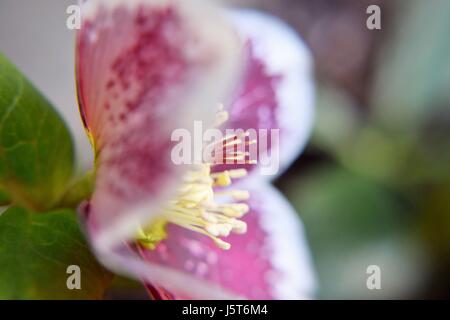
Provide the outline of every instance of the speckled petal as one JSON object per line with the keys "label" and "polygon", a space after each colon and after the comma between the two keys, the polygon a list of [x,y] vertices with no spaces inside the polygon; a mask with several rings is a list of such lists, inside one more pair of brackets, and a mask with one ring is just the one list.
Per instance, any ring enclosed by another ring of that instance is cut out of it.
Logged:
{"label": "speckled petal", "polygon": [[[213,124],[216,106],[225,100],[231,91],[239,70],[240,52],[240,41],[231,27],[217,14],[216,9],[209,1],[191,0],[91,0],[82,4],[82,27],[77,36],[77,74],[78,92],[81,114],[96,153],[96,188],[89,205],[85,207],[88,229],[96,249],[108,265],[110,250],[122,251],[115,246],[135,236],[138,227],[160,213],[160,205],[175,193],[175,188],[185,168],[174,166],[170,158],[172,146],[171,133],[176,128],[191,129],[195,120],[202,120],[205,127]],[[122,270],[121,259],[115,256],[116,266]]]}

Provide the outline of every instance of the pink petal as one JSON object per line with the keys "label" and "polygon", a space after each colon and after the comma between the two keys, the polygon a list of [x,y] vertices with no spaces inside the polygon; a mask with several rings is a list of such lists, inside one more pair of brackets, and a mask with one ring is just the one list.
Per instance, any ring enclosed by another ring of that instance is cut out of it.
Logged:
{"label": "pink petal", "polygon": [[[313,124],[314,86],[312,72],[312,58],[305,44],[291,28],[279,19],[257,11],[256,10],[232,10],[228,16],[237,28],[242,38],[247,44],[247,63],[237,96],[229,108],[231,120],[226,124],[226,128],[239,129],[280,129],[279,158],[280,172],[288,167],[295,159],[304,147],[309,137]],[[272,150],[272,143],[269,138],[268,148],[264,148],[259,141],[259,153],[266,153],[276,161],[276,150]]]}
{"label": "pink petal", "polygon": [[202,120],[205,127],[212,125],[217,105],[225,100],[231,89],[239,67],[240,42],[235,33],[223,22],[213,6],[206,1],[192,0],[91,0],[82,5],[82,27],[77,38],[77,78],[80,107],[84,123],[93,141],[96,154],[96,188],[87,211],[88,226],[95,247],[107,264],[110,259],[121,270],[121,257],[110,257],[112,248],[121,252],[116,246],[135,236],[138,227],[160,213],[159,206],[173,194],[185,168],[174,166],[169,156],[172,150],[171,133],[176,128],[192,128],[195,120]]}
{"label": "pink petal", "polygon": [[[285,199],[271,185],[259,182],[246,185],[254,196],[250,201],[251,211],[244,219],[248,225],[248,232],[243,235],[232,235],[226,239],[232,246],[230,250],[226,251],[217,248],[210,239],[173,225],[169,229],[169,237],[164,241],[153,251],[140,248],[141,255],[151,265],[160,265],[186,274],[202,283],[210,283],[212,289],[215,284],[218,291],[249,299],[304,299],[313,297],[315,286],[315,277],[312,269],[310,256],[304,236],[303,229],[295,212]],[[182,288],[170,288],[162,281],[152,281],[148,287],[154,296],[161,298],[201,298],[210,299],[215,297],[203,294],[186,286]]]}

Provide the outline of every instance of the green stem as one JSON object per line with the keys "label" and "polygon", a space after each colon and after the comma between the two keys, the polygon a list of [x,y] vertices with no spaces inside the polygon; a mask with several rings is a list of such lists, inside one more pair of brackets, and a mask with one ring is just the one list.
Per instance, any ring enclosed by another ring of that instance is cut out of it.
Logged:
{"label": "green stem", "polygon": [[76,208],[81,202],[90,198],[93,192],[94,188],[94,172],[88,172],[87,174],[76,180],[70,185],[66,192],[63,196],[58,206],[58,207],[63,208]]}

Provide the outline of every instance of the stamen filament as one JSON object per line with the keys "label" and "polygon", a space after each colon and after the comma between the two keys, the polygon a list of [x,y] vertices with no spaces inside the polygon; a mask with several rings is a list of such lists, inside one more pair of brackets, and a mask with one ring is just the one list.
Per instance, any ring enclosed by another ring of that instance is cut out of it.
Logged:
{"label": "stamen filament", "polygon": [[[247,190],[224,190],[214,191],[214,187],[227,187],[231,185],[233,180],[245,177],[248,172],[244,169],[234,169],[211,173],[211,167],[219,163],[218,158],[233,161],[242,161],[248,164],[253,162],[248,159],[249,153],[237,149],[257,142],[248,140],[249,132],[242,132],[237,134],[230,135],[219,141],[208,145],[216,147],[211,163],[204,163],[187,172],[183,178],[183,183],[179,190],[177,197],[171,201],[161,214],[161,218],[154,222],[147,228],[138,230],[137,238],[140,244],[150,249],[154,249],[158,243],[168,236],[165,227],[168,222],[208,237],[212,239],[217,246],[225,250],[229,249],[231,245],[219,237],[228,237],[231,233],[242,234],[247,231],[247,224],[240,220],[249,210],[249,205],[239,202],[223,203],[217,203],[215,197],[228,197],[235,201],[241,201],[248,200],[250,196]],[[228,119],[228,112],[221,110],[217,113],[216,124],[220,125]]]}

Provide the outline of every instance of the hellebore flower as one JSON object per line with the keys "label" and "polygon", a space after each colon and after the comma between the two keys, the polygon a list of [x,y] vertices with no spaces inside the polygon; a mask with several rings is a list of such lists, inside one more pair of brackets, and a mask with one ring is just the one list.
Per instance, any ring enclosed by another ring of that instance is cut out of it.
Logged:
{"label": "hellebore flower", "polygon": [[[244,159],[245,166],[231,165],[215,166],[210,163],[191,165],[175,165],[171,160],[173,145],[170,134],[179,127],[191,130],[195,120],[201,120],[204,126],[210,128],[227,120],[222,128],[257,129],[280,128],[280,166],[285,169],[305,145],[311,127],[313,91],[310,70],[310,57],[302,42],[286,25],[274,18],[252,11],[220,11],[208,1],[164,0],[143,0],[125,1],[99,0],[85,2],[82,8],[83,25],[77,36],[77,77],[80,108],[83,120],[95,151],[95,191],[90,200],[81,209],[93,248],[101,261],[112,269],[141,279],[155,298],[207,298],[294,299],[311,297],[314,289],[314,277],[300,222],[287,201],[272,187],[268,178],[258,175],[256,166]],[[253,143],[243,136],[232,136],[222,141],[226,157],[246,157],[227,149],[227,145]],[[223,103],[226,108],[216,113],[218,103]]]}

